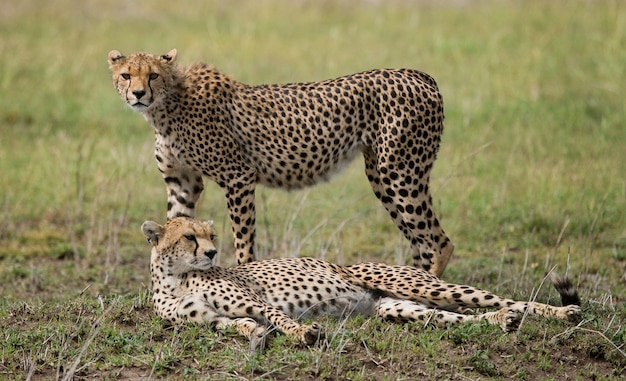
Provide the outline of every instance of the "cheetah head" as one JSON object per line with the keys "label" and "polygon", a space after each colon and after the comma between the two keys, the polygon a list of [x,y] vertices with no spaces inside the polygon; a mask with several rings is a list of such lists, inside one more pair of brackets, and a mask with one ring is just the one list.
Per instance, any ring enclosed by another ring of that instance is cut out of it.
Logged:
{"label": "cheetah head", "polygon": [[169,89],[173,89],[174,83],[175,62],[178,50],[174,49],[165,54],[158,57],[144,52],[134,53],[127,57],[115,49],[108,53],[109,67],[111,71],[114,86],[123,100],[132,108],[137,111],[142,112],[165,97]]}
{"label": "cheetah head", "polygon": [[147,221],[142,224],[141,228],[149,243],[153,246],[152,250],[151,265],[158,267],[159,272],[163,272],[169,275],[179,275],[194,270],[205,270],[216,265],[217,250],[214,244],[215,234],[212,221],[205,222],[186,217],[180,217],[169,220],[164,226],[152,221]]}

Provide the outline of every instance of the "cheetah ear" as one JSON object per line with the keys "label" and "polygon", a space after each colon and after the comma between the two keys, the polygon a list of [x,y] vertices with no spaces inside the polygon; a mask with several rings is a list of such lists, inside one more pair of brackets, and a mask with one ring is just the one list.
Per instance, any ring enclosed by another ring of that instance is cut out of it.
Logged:
{"label": "cheetah ear", "polygon": [[170,63],[170,64],[175,62],[177,55],[177,51],[176,49],[172,49],[167,53],[161,56],[160,58],[162,62],[166,63]]}
{"label": "cheetah ear", "polygon": [[214,221],[212,220],[207,220],[206,222],[209,226],[213,226],[214,225]]}
{"label": "cheetah ear", "polygon": [[164,228],[160,225],[155,222],[151,221],[146,221],[142,224],[141,229],[146,237],[149,243],[155,246],[158,244],[159,238],[162,235]]}
{"label": "cheetah ear", "polygon": [[112,65],[117,61],[122,59],[125,58],[123,54],[116,50],[111,50],[108,54],[108,61],[110,65]]}

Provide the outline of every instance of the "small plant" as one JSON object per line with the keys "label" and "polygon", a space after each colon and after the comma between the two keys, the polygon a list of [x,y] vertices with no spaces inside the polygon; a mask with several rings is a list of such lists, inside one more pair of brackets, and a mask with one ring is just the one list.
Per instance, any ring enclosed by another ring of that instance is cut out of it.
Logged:
{"label": "small plant", "polygon": [[490,360],[489,352],[484,350],[478,350],[468,359],[468,364],[473,367],[475,371],[486,376],[495,377],[501,375],[496,365]]}
{"label": "small plant", "polygon": [[453,344],[458,345],[473,343],[482,342],[483,338],[488,337],[491,335],[498,333],[498,328],[483,322],[476,324],[464,324],[451,328],[448,332],[447,337]]}
{"label": "small plant", "polygon": [[544,353],[539,353],[536,360],[537,362],[537,367],[541,370],[545,371],[549,371],[553,369],[552,361],[551,360],[549,356],[548,356]]}

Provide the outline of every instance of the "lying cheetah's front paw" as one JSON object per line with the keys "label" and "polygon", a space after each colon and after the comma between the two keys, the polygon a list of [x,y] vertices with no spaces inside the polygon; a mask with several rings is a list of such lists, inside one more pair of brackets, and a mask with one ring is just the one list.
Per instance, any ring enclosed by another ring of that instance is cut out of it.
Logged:
{"label": "lying cheetah's front paw", "polygon": [[256,350],[263,351],[266,346],[266,339],[268,333],[266,327],[260,325],[255,328],[250,337],[250,350],[254,351]]}
{"label": "lying cheetah's front paw", "polygon": [[315,322],[310,325],[302,327],[305,328],[304,332],[301,337],[301,341],[307,345],[311,345],[315,343],[320,338],[321,334],[321,330],[322,328],[320,324]]}

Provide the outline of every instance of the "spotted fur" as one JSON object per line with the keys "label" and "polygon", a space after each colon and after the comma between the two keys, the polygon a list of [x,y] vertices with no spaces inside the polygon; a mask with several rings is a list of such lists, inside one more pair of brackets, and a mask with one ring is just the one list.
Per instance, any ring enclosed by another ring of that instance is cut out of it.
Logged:
{"label": "spotted fur", "polygon": [[203,189],[203,176],[215,181],[224,190],[230,215],[238,263],[254,261],[255,215],[255,188],[257,184],[290,189],[314,185],[326,179],[361,152],[365,160],[365,172],[374,192],[412,247],[413,264],[438,276],[442,274],[453,251],[453,246],[441,227],[433,209],[429,186],[430,173],[440,144],[444,118],[442,97],[433,78],[422,72],[409,69],[389,69],[373,70],[320,82],[254,86],[245,85],[202,63],[180,68],[175,65],[177,51],[173,50],[162,56],[141,52],[126,57],[114,49],[108,56],[114,85],[122,99],[133,109],[141,113],[154,128],[156,136],[156,160],[167,187],[168,219],[179,216],[194,216],[196,204]]}
{"label": "spotted fur", "polygon": [[[215,265],[217,251],[214,244],[215,235],[211,222],[204,222],[184,217],[170,219],[164,226],[148,220],[141,227],[152,247],[151,268],[154,307],[158,315],[173,323],[188,321],[214,323],[218,329],[232,326],[255,343],[262,343],[268,328],[274,327],[308,345],[316,342],[322,330],[318,323],[303,325],[296,320],[303,317],[366,315],[376,315],[392,320],[430,322],[439,326],[482,320],[501,326],[504,331],[516,329],[521,313],[527,313],[566,319],[576,319],[580,313],[579,305],[556,307],[536,302],[516,301],[465,285],[449,284],[422,269],[408,266],[390,266],[379,263],[364,263],[351,266],[341,266],[313,258],[284,258],[252,262],[231,268],[222,268]],[[559,287],[563,299],[579,301],[574,287]],[[492,307],[498,310],[472,315],[458,312],[463,309]]]}

